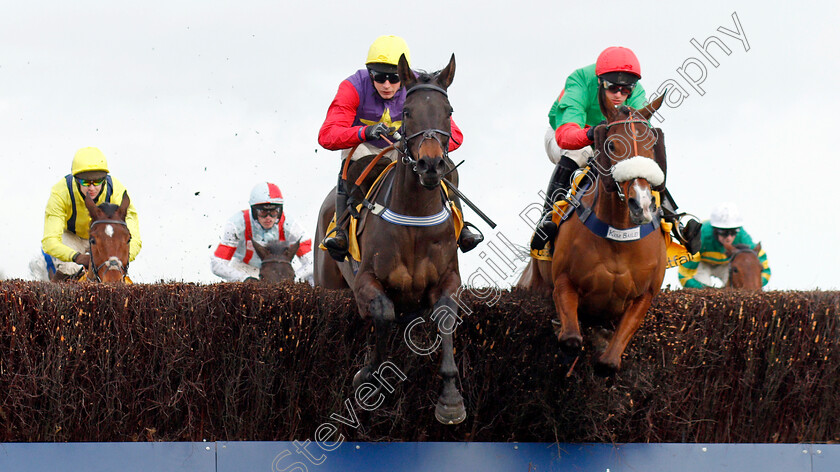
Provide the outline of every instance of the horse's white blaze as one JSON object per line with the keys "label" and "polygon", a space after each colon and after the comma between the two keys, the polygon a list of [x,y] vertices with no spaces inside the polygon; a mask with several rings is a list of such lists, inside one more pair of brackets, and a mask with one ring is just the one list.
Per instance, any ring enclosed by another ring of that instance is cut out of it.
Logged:
{"label": "horse's white blaze", "polygon": [[651,185],[656,186],[662,184],[665,179],[664,173],[657,163],[653,159],[642,156],[635,156],[617,163],[613,167],[612,174],[615,182],[624,182],[638,178],[642,178],[648,181]]}
{"label": "horse's white blaze", "polygon": [[113,237],[114,233],[114,229],[112,225],[111,224],[107,224],[105,228],[105,234],[109,237]]}
{"label": "horse's white blaze", "polygon": [[637,200],[641,208],[645,224],[653,220],[653,215],[651,211],[652,204],[654,200],[649,186],[642,187],[637,179],[633,184],[633,186]]}

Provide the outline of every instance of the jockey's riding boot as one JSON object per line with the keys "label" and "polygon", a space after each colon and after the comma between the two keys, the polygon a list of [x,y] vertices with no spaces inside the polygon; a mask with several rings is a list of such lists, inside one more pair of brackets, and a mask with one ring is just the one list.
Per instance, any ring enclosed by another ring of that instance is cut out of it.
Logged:
{"label": "jockey's riding boot", "polygon": [[342,216],[346,213],[347,208],[348,194],[347,194],[344,180],[340,176],[336,188],[336,224],[332,233],[325,238],[323,243],[331,257],[337,261],[342,262],[346,257],[349,251],[349,242],[347,232],[343,227],[344,221],[349,221],[349,217],[342,220]]}
{"label": "jockey's riding boot", "polygon": [[535,229],[535,233],[531,242],[531,249],[536,250],[540,250],[544,249],[548,241],[552,240],[556,236],[558,228],[557,224],[552,221],[552,216],[554,204],[557,201],[568,191],[572,174],[578,169],[577,163],[567,156],[562,156],[560,161],[557,164],[551,176],[546,194],[546,198],[543,211],[539,221]]}
{"label": "jockey's riding boot", "polygon": [[663,216],[666,221],[673,223],[672,235],[683,245],[690,254],[694,254],[700,251],[701,247],[701,240],[700,231],[702,226],[700,222],[693,218],[690,219],[683,225],[680,220],[680,216],[685,216],[677,212],[677,205],[667,188],[660,193],[661,202],[661,206],[663,210]]}
{"label": "jockey's riding boot", "polygon": [[[483,234],[476,228],[475,232],[469,229],[470,227],[475,228],[475,226],[465,221],[457,242],[463,254],[473,249],[484,240]],[[463,212],[460,200],[460,198],[453,196],[452,200],[455,205],[463,216]]]}

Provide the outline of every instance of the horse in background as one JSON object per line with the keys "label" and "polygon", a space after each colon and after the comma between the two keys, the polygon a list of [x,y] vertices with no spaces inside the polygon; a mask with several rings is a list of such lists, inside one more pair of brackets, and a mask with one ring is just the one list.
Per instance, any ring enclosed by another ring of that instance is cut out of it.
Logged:
{"label": "horse in background", "polygon": [[[317,251],[315,258],[315,285],[330,288],[352,287],[361,317],[373,320],[375,343],[365,366],[354,376],[353,388],[382,385],[376,381],[384,368],[390,328],[394,322],[409,322],[417,316],[431,313],[438,326],[438,342],[442,353],[440,369],[444,384],[435,409],[436,419],[445,424],[458,424],[467,417],[464,402],[457,386],[458,369],[454,359],[453,336],[457,320],[458,305],[452,298],[461,285],[457,255],[457,245],[452,213],[441,185],[443,179],[454,167],[448,157],[452,110],[447,92],[456,72],[454,54],[445,68],[435,73],[413,72],[404,55],[400,58],[398,66],[399,77],[406,90],[402,119],[403,123],[402,138],[397,145],[400,155],[389,174],[383,180],[382,189],[362,211],[363,232],[359,236],[361,260],[355,269],[348,260],[337,264],[325,251]],[[330,192],[325,199],[320,211],[316,240],[322,240],[333,213],[334,192]],[[367,398],[376,397],[374,391]]]}
{"label": "horse in background", "polygon": [[89,196],[85,194],[85,204],[91,219],[89,230],[90,258],[90,264],[84,277],[86,280],[110,283],[125,283],[129,264],[129,246],[131,235],[125,220],[130,202],[129,195],[125,191],[120,206],[106,202],[102,203],[97,206]]}
{"label": "horse in background", "polygon": [[747,245],[741,244],[726,247],[727,254],[729,257],[729,273],[726,287],[729,288],[762,291],[762,276],[763,266],[759,258],[761,250],[761,243],[758,243],[753,249]]}
{"label": "horse in background", "polygon": [[567,206],[574,214],[560,227],[553,243],[553,256],[551,262],[532,259],[517,283],[518,287],[552,294],[558,319],[553,321],[562,351],[571,356],[578,356],[583,346],[579,318],[589,323],[614,328],[613,334],[595,364],[595,372],[601,375],[611,375],[619,370],[623,353],[661,287],[666,267],[666,242],[660,226],[660,211],[652,190],[664,190],[666,166],[661,130],[651,129],[648,120],[662,104],[664,95],[640,111],[627,107],[600,106],[608,124],[595,128],[595,156],[590,170],[598,177],[576,204]]}
{"label": "horse in background", "polygon": [[295,272],[292,266],[291,261],[298,251],[300,244],[299,240],[293,243],[286,241],[281,241],[273,240],[264,245],[253,242],[254,249],[261,260],[261,264],[259,274],[261,282],[270,283],[294,282],[295,276]]}

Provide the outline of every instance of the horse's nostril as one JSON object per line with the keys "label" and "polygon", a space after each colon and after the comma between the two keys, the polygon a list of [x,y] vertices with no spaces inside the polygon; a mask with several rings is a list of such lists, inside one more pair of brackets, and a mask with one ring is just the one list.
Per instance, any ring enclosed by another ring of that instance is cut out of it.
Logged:
{"label": "horse's nostril", "polygon": [[631,211],[637,211],[641,210],[641,207],[636,199],[629,199],[628,201],[628,205]]}

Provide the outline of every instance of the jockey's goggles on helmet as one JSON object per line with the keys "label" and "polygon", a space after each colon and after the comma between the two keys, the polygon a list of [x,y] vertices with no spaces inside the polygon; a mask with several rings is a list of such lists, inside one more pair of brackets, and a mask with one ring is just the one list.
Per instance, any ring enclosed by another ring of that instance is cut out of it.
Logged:
{"label": "jockey's goggles on helmet", "polygon": [[369,70],[370,74],[373,80],[378,83],[384,83],[387,81],[393,84],[400,83],[399,73],[393,73],[381,72],[373,70]]}
{"label": "jockey's goggles on helmet", "polygon": [[616,94],[620,92],[626,96],[629,96],[634,91],[635,84],[617,84],[604,80],[603,81],[603,85],[605,89],[612,93]]}
{"label": "jockey's goggles on helmet", "polygon": [[739,233],[739,228],[714,228],[714,232],[715,236],[720,237],[726,237],[735,236]]}
{"label": "jockey's goggles on helmet", "polygon": [[79,178],[77,176],[76,180],[80,186],[86,187],[91,186],[99,186],[103,184],[104,183],[106,179],[105,177],[98,179],[93,180],[89,179],[85,179]]}
{"label": "jockey's goggles on helmet", "polygon": [[258,218],[273,217],[278,218],[282,212],[282,206],[274,205],[265,205],[263,206],[257,206],[255,207]]}

